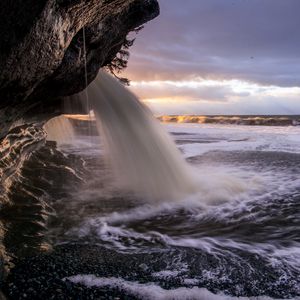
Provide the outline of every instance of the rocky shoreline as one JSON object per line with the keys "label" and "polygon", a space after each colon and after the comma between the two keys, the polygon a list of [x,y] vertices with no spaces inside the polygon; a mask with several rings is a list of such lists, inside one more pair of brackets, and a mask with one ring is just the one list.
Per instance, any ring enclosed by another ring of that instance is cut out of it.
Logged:
{"label": "rocky shoreline", "polygon": [[[288,298],[297,296],[297,292],[293,290],[293,285],[289,286],[284,282],[276,287],[268,285],[270,278],[276,280],[276,271],[270,266],[261,266],[263,276],[256,275],[260,285],[253,286],[253,282],[247,280],[248,275],[240,272],[233,268],[232,273],[227,281],[219,282],[202,277],[201,273],[204,266],[209,266],[213,269],[218,263],[215,257],[199,250],[176,247],[171,248],[165,247],[163,252],[154,251],[147,253],[123,253],[108,249],[100,245],[74,242],[69,244],[55,246],[52,251],[17,261],[6,281],[2,286],[4,292],[9,299],[80,299],[84,300],[91,299],[141,299],[140,294],[131,290],[126,290],[125,284],[114,284],[105,286],[89,286],[73,282],[68,278],[79,275],[93,275],[104,280],[120,279],[133,284],[144,285],[154,284],[165,291],[183,288],[190,290],[195,287],[200,289],[204,287],[214,294],[219,294],[221,290],[230,295],[255,297],[262,294],[277,298]],[[191,281],[185,276],[172,276],[168,274],[161,278],[154,274],[163,274],[162,270],[168,269],[170,257],[188,259],[193,256],[194,262],[189,271],[190,278],[198,278],[198,281]],[[247,260],[257,266],[263,262],[249,256]],[[237,287],[241,285],[245,287],[239,293]]]}
{"label": "rocky shoreline", "polygon": [[[33,185],[21,176],[25,166],[25,173],[31,172],[28,158],[46,142],[42,127],[47,120],[63,113],[86,113],[86,108],[76,101],[75,94],[83,90],[96,76],[100,68],[107,66],[113,61],[127,42],[127,35],[160,14],[157,0],[113,0],[71,1],[65,0],[17,1],[3,0],[0,5],[0,27],[3,34],[0,40],[0,70],[0,171],[1,179],[0,192],[0,286],[2,286],[7,271],[10,267],[11,253],[15,257],[26,248],[31,248],[30,240],[36,231],[44,232],[48,214],[47,208],[49,205],[43,185],[52,184],[41,179]],[[39,170],[33,168],[32,172],[44,170],[48,161],[39,161]],[[64,170],[54,165],[53,173]],[[33,221],[28,220],[28,216],[35,216]],[[40,159],[48,159],[51,153]],[[22,192],[17,192],[18,188],[23,188]],[[33,129],[26,133],[27,128]],[[63,182],[58,179],[60,186]],[[66,102],[70,107],[66,109]],[[15,240],[20,241],[17,246]],[[39,147],[34,146],[39,143]]]}
{"label": "rocky shoreline", "polygon": [[159,15],[159,6],[157,0],[107,0],[75,1],[62,0],[20,1],[3,0],[0,5],[0,27],[2,34],[0,41],[0,46],[3,50],[0,54],[0,102],[0,137],[4,137],[8,131],[14,127],[16,123],[33,121],[38,122],[46,121],[50,117],[64,112],[64,98],[80,92],[96,77],[100,68],[109,65],[116,57],[121,49],[127,46],[127,34]]}

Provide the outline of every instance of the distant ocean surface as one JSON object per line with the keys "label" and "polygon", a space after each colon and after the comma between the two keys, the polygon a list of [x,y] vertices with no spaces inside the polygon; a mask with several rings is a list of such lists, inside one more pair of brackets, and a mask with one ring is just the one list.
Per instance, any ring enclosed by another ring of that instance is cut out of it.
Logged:
{"label": "distant ocean surface", "polygon": [[224,124],[247,125],[253,125],[276,126],[300,126],[300,115],[164,115],[162,116],[158,116],[158,119],[163,122],[184,123],[214,124]]}

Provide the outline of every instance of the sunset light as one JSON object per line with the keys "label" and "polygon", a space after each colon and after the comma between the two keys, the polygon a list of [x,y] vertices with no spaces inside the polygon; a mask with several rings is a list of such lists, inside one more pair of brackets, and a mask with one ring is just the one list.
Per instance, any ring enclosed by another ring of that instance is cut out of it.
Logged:
{"label": "sunset light", "polygon": [[[272,85],[260,85],[256,83],[238,80],[208,80],[200,78],[196,80],[184,81],[172,81],[168,80],[162,81],[135,81],[131,82],[131,90],[135,93],[157,113],[162,114],[181,114],[186,113],[191,114],[195,113],[206,114],[234,114],[238,113],[243,114],[256,114],[258,110],[262,114],[267,114],[271,111],[275,114],[280,114],[289,113],[295,109],[300,109],[300,87],[283,87]],[[243,103],[247,103],[247,107],[243,107]]]}
{"label": "sunset light", "polygon": [[281,299],[300,300],[300,0],[10,0],[1,0],[0,21],[0,300],[275,300]]}

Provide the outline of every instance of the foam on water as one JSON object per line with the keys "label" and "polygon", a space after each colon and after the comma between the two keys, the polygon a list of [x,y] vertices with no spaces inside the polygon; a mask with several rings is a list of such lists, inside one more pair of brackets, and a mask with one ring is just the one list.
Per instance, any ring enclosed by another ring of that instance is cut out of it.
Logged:
{"label": "foam on water", "polygon": [[[160,284],[161,299],[173,299],[177,294],[177,286],[187,295],[179,294],[182,299],[193,299],[193,290],[197,291],[196,299],[203,299],[200,287],[214,287],[214,293],[219,291],[232,295],[265,295],[295,299],[295,295],[299,295],[300,246],[298,237],[299,211],[299,193],[300,181],[297,170],[298,154],[267,153],[264,145],[278,139],[284,147],[278,149],[293,149],[297,143],[297,136],[285,129],[275,128],[273,133],[264,127],[252,132],[249,127],[237,129],[226,126],[210,127],[208,131],[200,125],[189,126],[185,125],[167,127],[177,140],[179,147],[195,147],[195,157],[188,160],[192,163],[191,174],[201,183],[201,188],[192,194],[182,197],[180,201],[144,202],[132,197],[130,193],[118,193],[108,185],[104,184],[100,190],[97,185],[93,193],[98,194],[99,206],[111,205],[111,209],[105,209],[100,212],[87,217],[64,234],[70,240],[89,241],[127,256],[151,255],[149,261],[143,262],[150,283],[144,287],[149,287],[149,296],[156,288],[154,282]],[[207,145],[207,151],[221,150],[203,156],[201,150],[203,145]],[[225,296],[231,299],[272,299],[264,297],[248,298]],[[114,205],[107,203],[115,201],[116,194],[121,200]],[[232,154],[233,160],[228,159],[229,151],[238,150]],[[106,286],[123,290],[121,285]],[[248,154],[252,142],[257,144]],[[142,295],[138,298],[147,299],[148,294]],[[164,290],[165,286],[175,288],[172,290]],[[124,293],[131,294],[130,290],[124,289]],[[81,196],[83,200],[86,195],[83,191]],[[226,297],[212,294],[211,297]],[[217,147],[223,142],[223,147]],[[128,282],[131,286],[136,283]]]}
{"label": "foam on water", "polygon": [[190,157],[200,155],[210,151],[279,151],[291,153],[300,153],[300,127],[291,126],[285,127],[249,126],[235,125],[193,124],[174,124],[170,125],[165,125],[168,130],[169,131],[176,134],[176,138],[184,138],[185,144],[178,146],[183,152],[185,157]]}
{"label": "foam on water", "polygon": [[137,282],[128,281],[121,278],[114,278],[116,277],[106,278],[97,277],[94,275],[86,275],[77,275],[70,277],[64,279],[72,282],[76,284],[82,284],[90,288],[95,287],[107,287],[120,289],[130,295],[137,297],[141,299],[150,300],[212,300],[271,300],[272,298],[263,296],[253,297],[234,297],[223,294],[214,294],[204,288],[192,287],[188,288],[186,287],[182,287],[168,290],[163,288],[156,284],[151,282],[144,284]]}
{"label": "foam on water", "polygon": [[[299,186],[299,180],[291,180],[292,174],[281,173],[281,178],[275,171],[266,171],[259,174],[244,172],[237,168],[223,168],[224,174],[234,174],[249,184],[239,191],[235,191],[236,197],[231,199],[232,191],[227,194],[223,191],[220,197],[227,200],[223,202],[211,202],[199,200],[196,196],[184,198],[179,202],[168,202],[157,204],[145,204],[118,212],[114,212],[97,217],[88,218],[77,227],[68,232],[69,236],[77,237],[81,239],[92,238],[106,247],[114,249],[123,253],[133,253],[162,251],[172,248],[197,249],[201,253],[211,255],[219,262],[214,272],[208,269],[202,272],[202,278],[213,281],[220,282],[220,275],[225,276],[222,268],[225,262],[234,265],[242,270],[246,268],[251,269],[254,275],[256,271],[254,266],[248,262],[244,255],[263,259],[265,264],[274,267],[278,275],[278,284],[282,285],[282,281],[290,281],[293,277],[292,273],[300,269],[300,243],[292,239],[296,232],[297,212],[290,214],[289,220],[283,219],[279,213],[289,210],[293,211],[293,205],[297,210],[297,205],[288,195]],[[179,275],[183,268],[156,271],[152,276],[161,279]],[[222,181],[215,176],[212,180],[213,184],[208,186],[208,191],[214,192],[214,185],[221,185]],[[230,282],[230,278],[224,278],[224,282]],[[196,282],[198,278],[187,278]],[[281,229],[279,223],[286,227]],[[217,171],[217,167],[212,169]]]}
{"label": "foam on water", "polygon": [[[222,256],[227,255],[228,257],[233,256],[232,250],[240,250],[245,252],[259,255],[265,258],[272,264],[277,264],[281,266],[285,263],[296,268],[300,268],[300,243],[291,241],[288,247],[279,243],[258,242],[249,244],[247,241],[239,241],[231,238],[218,236],[213,237],[209,237],[193,234],[189,236],[189,231],[177,235],[164,233],[154,230],[146,232],[138,232],[131,228],[117,224],[109,223],[103,218],[90,219],[79,228],[72,230],[80,238],[87,237],[92,234],[96,234],[99,240],[108,246],[111,245],[113,248],[124,251],[131,251],[135,250],[148,251],[164,246],[176,246],[197,249],[201,250],[207,253],[211,253]],[[188,220],[183,226],[190,225],[190,230],[197,225],[196,221],[193,225],[193,220]]]}

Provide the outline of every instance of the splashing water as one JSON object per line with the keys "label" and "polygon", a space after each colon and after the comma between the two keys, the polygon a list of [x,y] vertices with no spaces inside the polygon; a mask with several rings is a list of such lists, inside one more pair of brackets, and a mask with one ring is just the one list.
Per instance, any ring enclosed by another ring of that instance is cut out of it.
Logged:
{"label": "splashing water", "polygon": [[75,133],[72,125],[69,119],[62,115],[61,116],[55,117],[51,119],[45,124],[43,128],[47,133],[47,140],[52,141],[56,141],[58,145],[59,146],[63,144],[69,144],[73,142],[75,135]]}
{"label": "splashing water", "polygon": [[112,77],[104,72],[100,72],[100,76],[90,85],[89,90],[90,100],[96,119],[98,128],[104,141],[106,152],[109,156],[108,158],[114,174],[119,186],[132,191],[139,195],[153,200],[172,199],[179,199],[184,195],[192,192],[196,189],[196,185],[191,174],[191,170],[180,154],[171,138],[163,129],[159,123],[152,115],[150,111],[129,91],[125,87]]}

